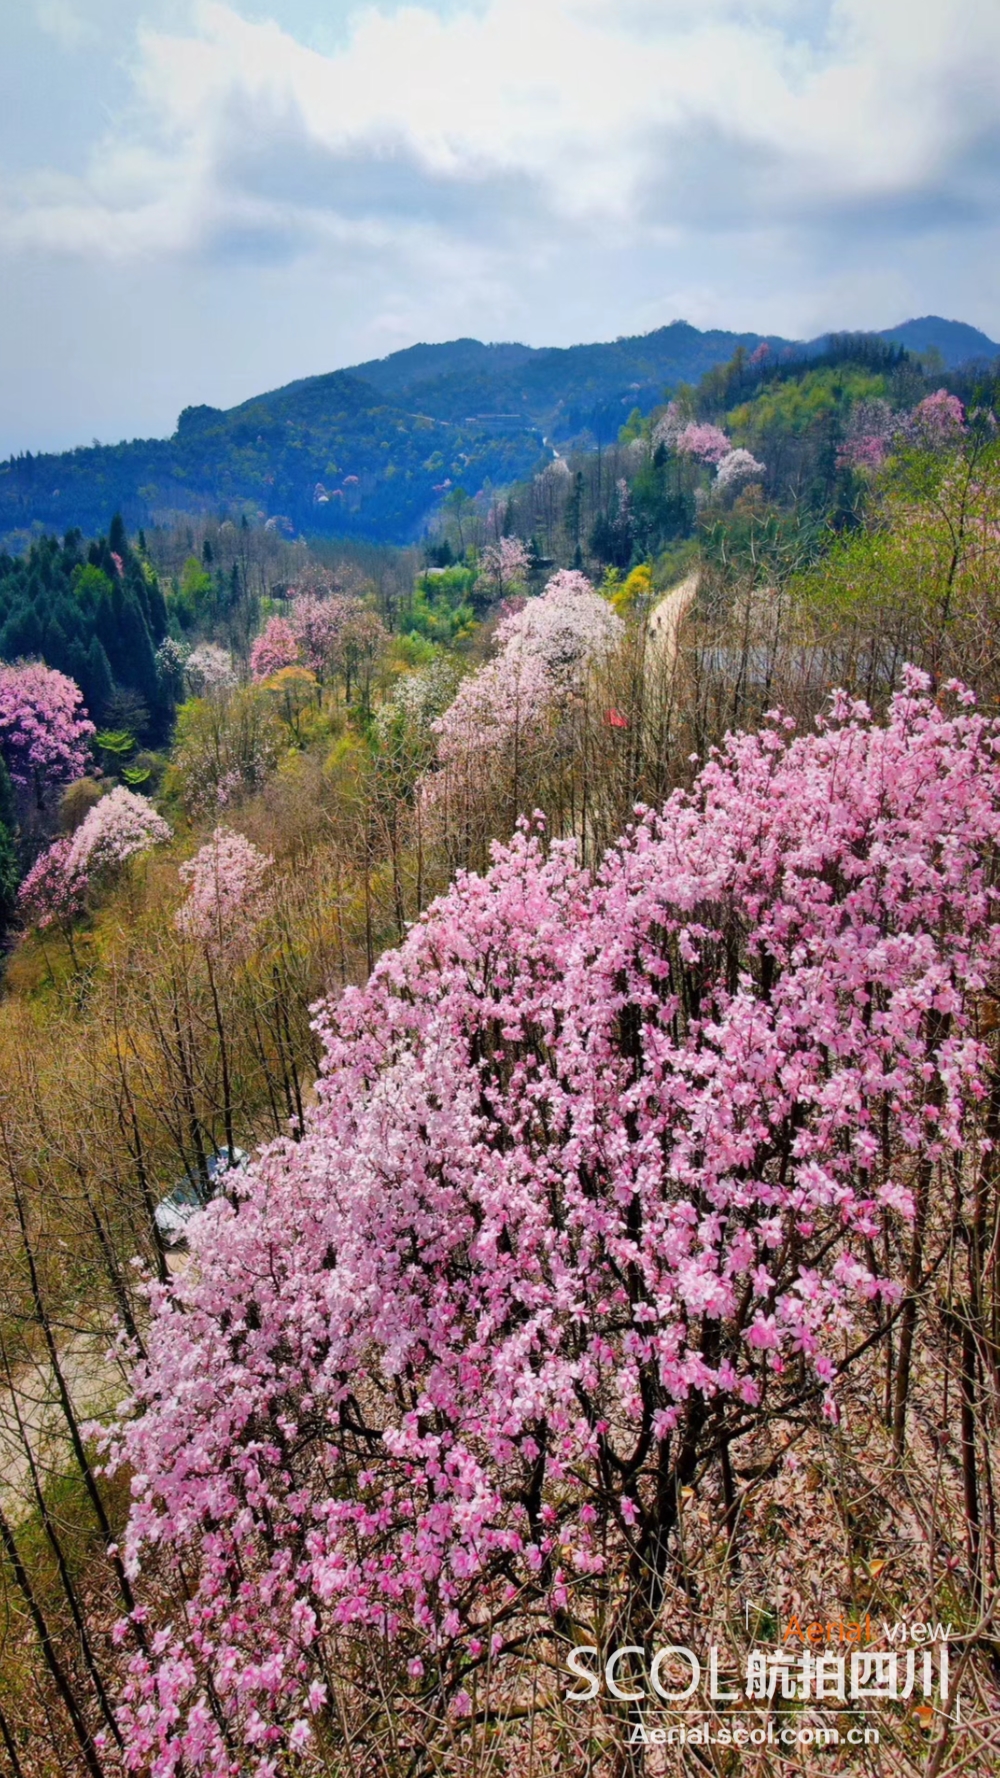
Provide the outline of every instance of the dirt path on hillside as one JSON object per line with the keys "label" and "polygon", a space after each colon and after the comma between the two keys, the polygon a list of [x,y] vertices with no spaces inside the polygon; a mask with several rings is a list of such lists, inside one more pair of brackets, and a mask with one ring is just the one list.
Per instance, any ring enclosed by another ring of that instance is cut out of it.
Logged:
{"label": "dirt path on hillside", "polygon": [[662,655],[662,664],[666,666],[672,665],[677,649],[677,642],[681,623],[692,605],[698,589],[700,575],[695,571],[667,592],[654,607],[649,617],[647,635],[648,645]]}

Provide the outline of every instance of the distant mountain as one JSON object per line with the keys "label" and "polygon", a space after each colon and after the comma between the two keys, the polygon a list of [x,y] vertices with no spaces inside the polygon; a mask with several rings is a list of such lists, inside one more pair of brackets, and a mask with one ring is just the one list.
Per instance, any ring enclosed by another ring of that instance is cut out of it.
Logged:
{"label": "distant mountain", "polygon": [[797,350],[794,343],[775,336],[714,330],[703,332],[680,320],[648,334],[619,339],[610,343],[557,348],[531,348],[517,344],[485,345],[473,340],[461,340],[442,346],[409,348],[380,361],[357,366],[355,372],[393,398],[443,420],[454,422],[484,414],[515,418],[561,441],[589,431],[602,444],[616,437],[626,411],[637,406],[645,412],[663,399],[664,389],[682,382],[696,382],[706,371],[730,359],[739,345],[751,352],[765,341],[775,351]]}
{"label": "distant mountain", "polygon": [[905,322],[896,327],[880,331],[880,337],[890,342],[901,345],[914,354],[922,354],[932,350],[938,351],[946,368],[951,369],[976,360],[992,361],[1000,357],[1000,345],[978,329],[965,323],[934,316],[927,316]]}
{"label": "distant mountain", "polygon": [[34,530],[100,532],[118,510],[131,530],[177,514],[213,511],[270,521],[285,532],[331,532],[401,543],[421,534],[427,515],[458,482],[474,495],[485,483],[504,484],[529,474],[543,454],[541,434],[520,420],[508,427],[443,422],[387,399],[377,388],[348,372],[334,372],[287,386],[224,411],[203,405],[183,410],[174,437],[15,458],[0,466],[0,538],[16,545]]}
{"label": "distant mountain", "polygon": [[[248,511],[297,532],[352,534],[398,544],[420,536],[439,502],[457,485],[473,496],[486,484],[505,486],[552,457],[545,438],[605,444],[614,439],[631,408],[647,411],[663,399],[665,386],[696,379],[744,345],[750,351],[763,341],[759,334],[705,332],[679,321],[646,336],[562,349],[537,349],[515,343],[490,346],[471,339],[413,347],[353,368],[297,381],[226,411],[204,406],[184,409],[173,437],[11,459],[0,466],[0,536],[17,543],[34,530],[99,532],[118,509],[131,529],[177,512]],[[790,343],[771,335],[774,350],[792,350]]]}
{"label": "distant mountain", "polygon": [[[473,339],[411,346],[383,359],[297,381],[226,411],[203,406],[184,409],[173,437],[13,458],[0,465],[0,537],[17,544],[36,531],[99,533],[118,509],[131,529],[180,512],[245,512],[293,531],[357,535],[397,544],[419,537],[442,499],[457,486],[473,496],[486,485],[505,486],[551,458],[551,445],[611,443],[632,408],[647,412],[680,383],[692,383],[743,347],[749,354],[764,343],[780,358],[808,357],[823,349],[823,339],[803,344],[772,335],[698,329],[681,320],[644,335],[564,348],[533,348],[517,343],[486,344]],[[1000,354],[1000,347],[966,324],[926,316],[880,335],[918,353],[936,347],[947,365]]]}

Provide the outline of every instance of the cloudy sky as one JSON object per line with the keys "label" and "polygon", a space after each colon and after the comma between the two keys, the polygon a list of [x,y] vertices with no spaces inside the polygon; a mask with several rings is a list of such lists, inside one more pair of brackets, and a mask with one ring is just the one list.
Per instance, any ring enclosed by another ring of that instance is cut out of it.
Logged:
{"label": "cloudy sky", "polygon": [[356,0],[0,0],[0,453],[167,432],[187,402],[228,405],[263,389],[424,340],[462,335],[558,344],[648,330],[673,319],[808,337],[828,327],[880,327],[929,311],[967,320],[1000,338],[1000,3],[984,0]]}

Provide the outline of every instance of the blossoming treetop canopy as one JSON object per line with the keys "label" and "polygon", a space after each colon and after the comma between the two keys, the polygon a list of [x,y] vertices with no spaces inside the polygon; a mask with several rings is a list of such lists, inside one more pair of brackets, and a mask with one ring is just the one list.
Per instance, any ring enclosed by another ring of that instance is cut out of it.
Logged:
{"label": "blossoming treetop canopy", "polygon": [[876,1256],[919,1252],[933,1178],[975,1137],[988,1066],[972,1015],[998,960],[993,859],[1000,823],[998,728],[961,704],[947,715],[911,673],[883,728],[841,697],[820,732],[799,738],[776,716],[759,735],[731,737],[687,793],[640,817],[591,881],[568,845],[522,830],[483,877],[462,876],[368,982],[319,1013],[325,1065],[302,1140],[274,1143],[250,1170],[239,1206],[219,1201],[202,1217],[191,1270],[155,1296],[147,1359],[134,1373],[138,1413],[115,1437],[135,1477],[127,1561],[164,1629],[135,1657],[121,1724],[135,1769],[265,1772],[288,1746],[306,1754],[329,1706],[327,1678],[365,1627],[395,1650],[394,1670],[424,1724],[428,1699],[458,1720],[470,1712],[470,1675],[501,1689],[532,1640],[568,1638],[613,1602],[640,1636],[659,1606],[682,1486],[728,1461],[729,1445],[759,1421],[812,1401],[836,1415],[836,1378],[904,1293],[904,1279]]}

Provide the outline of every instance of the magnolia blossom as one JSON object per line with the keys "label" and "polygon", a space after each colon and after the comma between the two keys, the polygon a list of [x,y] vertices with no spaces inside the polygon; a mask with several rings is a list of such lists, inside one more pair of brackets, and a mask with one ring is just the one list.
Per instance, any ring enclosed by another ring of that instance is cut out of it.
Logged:
{"label": "magnolia blossom", "polygon": [[523,584],[530,566],[530,559],[527,549],[520,539],[512,537],[502,537],[497,542],[487,545],[480,558],[483,575],[491,583],[496,597],[502,597],[511,586]]}
{"label": "magnolia blossom", "polygon": [[318,596],[310,591],[299,595],[293,603],[289,625],[298,645],[298,657],[321,682],[334,671],[351,678],[365,660],[373,658],[386,641],[386,631],[379,617],[355,595],[340,593]]}
{"label": "magnolia blossom", "polygon": [[448,709],[432,725],[437,738],[438,760],[443,764],[482,762],[542,718],[551,701],[555,687],[540,655],[516,650],[511,656],[491,661],[463,681]]}
{"label": "magnolia blossom", "polygon": [[251,673],[255,682],[260,683],[282,668],[297,662],[299,657],[299,643],[290,625],[281,616],[272,616],[252,646],[250,656]]}
{"label": "magnolia blossom", "polygon": [[844,439],[838,450],[837,457],[840,464],[860,468],[879,468],[891,449],[893,440],[900,428],[901,416],[883,399],[877,398],[854,403],[852,407]]}
{"label": "magnolia blossom", "polygon": [[320,680],[339,665],[343,650],[346,625],[360,608],[358,600],[337,595],[320,597],[310,591],[299,595],[292,604],[290,628],[296,640],[301,660]]}
{"label": "magnolia blossom", "polygon": [[438,750],[442,763],[478,755],[482,757],[533,722],[570,690],[588,664],[605,652],[622,632],[622,622],[582,573],[565,569],[551,577],[542,596],[524,601],[505,613],[496,630],[498,657],[463,681],[453,703],[434,726],[439,739]]}
{"label": "magnolia blossom", "polygon": [[652,433],[652,442],[654,447],[661,446],[672,450],[676,448],[677,442],[687,423],[682,415],[677,403],[672,400],[655,424]]}
{"label": "magnolia blossom", "polygon": [[152,1297],[145,1358],[134,1366],[134,1415],[117,1429],[112,1456],[132,1477],[125,1559],[150,1622],[116,1707],[129,1767],[157,1773],[253,1771],[263,1742],[273,1771],[288,1765],[295,1728],[365,1629],[394,1655],[396,1720],[413,1737],[466,1710],[468,1672],[475,1665],[480,1709],[515,1694],[532,1651],[607,1608],[608,1590],[630,1566],[655,1612],[657,1577],[678,1546],[677,1495],[735,1439],[831,1396],[838,1369],[903,1293],[907,1223],[926,1215],[930,1182],[976,1170],[993,1091],[990,1053],[978,1037],[982,987],[1000,963],[992,863],[1000,836],[1000,726],[963,706],[948,715],[911,672],[883,728],[842,695],[819,730],[800,737],[776,714],[758,735],[730,735],[692,789],[639,819],[591,878],[568,842],[547,847],[523,830],[484,876],[463,875],[369,979],[318,1013],[324,1064],[300,1140],[277,1141],[247,1171],[238,1202],[216,1201],[192,1229],[193,1265]]}
{"label": "magnolia blossom", "polygon": [[719,427],[707,422],[690,422],[678,435],[675,447],[679,453],[689,455],[710,464],[718,464],[732,449],[731,441]]}
{"label": "magnolia blossom", "polygon": [[914,409],[907,422],[906,433],[912,442],[930,449],[937,449],[957,444],[966,431],[965,409],[959,398],[942,388],[921,401]]}
{"label": "magnolia blossom", "polygon": [[180,866],[179,875],[189,886],[188,898],[175,916],[178,928],[201,943],[221,945],[244,936],[263,912],[262,889],[274,859],[259,851],[245,835],[220,825],[193,858]]}
{"label": "magnolia blossom", "polygon": [[86,910],[88,878],[85,870],[70,863],[71,838],[60,838],[41,854],[23,880],[18,891],[18,903],[22,916],[27,924],[44,930],[54,924],[66,924]]}
{"label": "magnolia blossom", "polygon": [[714,487],[718,491],[732,490],[755,481],[760,481],[766,473],[766,466],[753,457],[749,451],[743,448],[737,448],[728,451],[719,461],[717,466]]}
{"label": "magnolia blossom", "polygon": [[876,399],[857,403],[852,410],[845,439],[838,451],[838,462],[858,468],[879,469],[895,446],[908,444],[922,450],[943,451],[959,443],[966,429],[964,408],[960,400],[943,388],[923,399],[909,414],[894,412],[886,400]]}
{"label": "magnolia blossom", "polygon": [[86,873],[91,876],[113,872],[129,858],[171,838],[171,828],[145,798],[119,785],[92,807],[72,837],[66,857],[66,868],[71,873]]}
{"label": "magnolia blossom", "polygon": [[95,730],[82,707],[82,694],[73,680],[38,661],[16,666],[0,665],[0,748],[12,780],[21,787],[35,787],[40,800],[45,786],[68,783],[84,774],[89,756],[89,741]]}
{"label": "magnolia blossom", "polygon": [[194,691],[205,694],[227,690],[237,684],[237,675],[232,655],[229,651],[214,643],[204,642],[191,651],[185,662],[185,672],[189,683]]}
{"label": "magnolia blossom", "polygon": [[525,601],[517,610],[503,617],[497,627],[496,641],[506,660],[527,656],[535,656],[554,679],[564,682],[575,677],[582,666],[602,655],[623,632],[622,621],[603,598],[599,596],[586,576],[576,570],[561,570],[551,577],[541,597]]}

